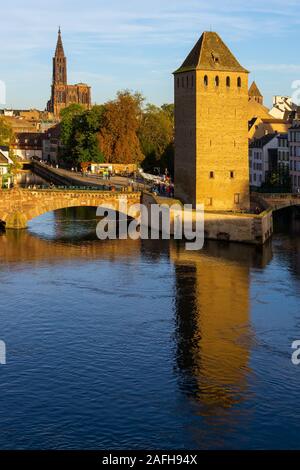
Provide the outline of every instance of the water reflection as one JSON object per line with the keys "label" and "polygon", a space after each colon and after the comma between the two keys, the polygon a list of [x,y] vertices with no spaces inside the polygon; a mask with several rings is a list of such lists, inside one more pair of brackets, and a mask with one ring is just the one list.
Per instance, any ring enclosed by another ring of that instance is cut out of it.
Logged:
{"label": "water reflection", "polygon": [[[31,222],[29,231],[16,232],[10,231],[0,237],[0,264],[2,291],[8,300],[8,313],[0,317],[13,341],[17,342],[16,325],[34,347],[37,343],[45,355],[36,354],[29,368],[7,369],[6,382],[16,387],[20,379],[26,382],[26,391],[34,384],[32,394],[47,404],[51,411],[36,414],[29,393],[26,415],[21,413],[23,404],[16,406],[23,423],[18,422],[16,433],[19,446],[24,448],[24,436],[30,436],[30,445],[41,446],[47,441],[35,425],[42,420],[44,426],[53,430],[51,445],[59,438],[61,447],[98,448],[216,448],[245,447],[248,426],[252,425],[251,442],[258,447],[268,440],[267,434],[260,433],[260,425],[266,429],[274,411],[264,389],[272,390],[272,396],[287,417],[290,404],[283,400],[283,386],[277,384],[279,375],[268,356],[277,334],[286,322],[286,318],[277,314],[278,328],[272,332],[269,319],[275,323],[275,316],[254,318],[259,308],[253,300],[253,284],[261,296],[272,289],[272,272],[261,277],[269,269],[273,269],[273,276],[287,276],[286,271],[276,272],[276,263],[290,268],[294,275],[298,269],[299,237],[283,236],[262,247],[209,242],[201,252],[186,252],[183,244],[172,241],[98,241],[95,235],[96,220],[94,209],[76,208],[45,215]],[[14,421],[14,404],[0,408],[0,417]],[[47,361],[55,363],[59,370],[54,372],[55,388],[48,382]],[[68,434],[57,437],[57,427],[72,428],[72,439]],[[84,380],[79,379],[73,363],[80,364]],[[284,384],[292,383],[296,390],[296,377],[292,374]],[[46,336],[39,343],[31,330]],[[43,281],[41,292],[35,287],[40,277]],[[15,299],[7,294],[13,283]],[[26,274],[17,281],[17,274],[24,268]],[[281,366],[290,361],[281,353]],[[0,436],[0,448],[9,444]],[[25,310],[17,303],[20,297],[26,306]],[[269,380],[265,389],[263,381],[268,372]],[[70,385],[64,381],[67,373]],[[56,386],[62,391],[56,395]],[[56,397],[54,409],[52,394]],[[36,295],[31,295],[31,285]]]}
{"label": "water reflection", "polygon": [[[250,352],[255,333],[252,329],[250,315],[250,271],[252,266],[263,268],[272,258],[272,250],[271,243],[262,248],[229,244],[222,245],[210,241],[202,252],[192,253],[185,251],[183,247],[171,245],[171,259],[175,265],[176,281],[176,329],[177,351],[176,358],[181,388],[194,403],[196,412],[206,420],[211,430],[219,427],[219,438],[240,419],[240,403],[249,397],[247,381],[251,375]],[[203,444],[203,430],[194,429],[195,437],[199,445]]]}

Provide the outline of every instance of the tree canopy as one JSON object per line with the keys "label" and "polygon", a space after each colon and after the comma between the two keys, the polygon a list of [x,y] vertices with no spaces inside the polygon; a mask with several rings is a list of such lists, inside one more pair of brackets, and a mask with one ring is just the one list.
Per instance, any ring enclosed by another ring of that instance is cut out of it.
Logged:
{"label": "tree canopy", "polygon": [[100,147],[105,157],[105,161],[111,163],[140,163],[144,157],[141,148],[138,133],[142,118],[142,104],[144,100],[141,94],[137,93],[133,94],[126,90],[118,92],[116,99],[105,104],[104,109],[103,123],[99,135]]}
{"label": "tree canopy", "polygon": [[95,106],[87,112],[81,105],[73,104],[61,112],[61,139],[63,146],[63,159],[67,164],[76,166],[81,163],[99,162],[129,164],[134,163],[141,164],[146,169],[150,171],[159,166],[163,172],[166,168],[173,174],[174,150],[174,104],[165,104],[160,107],[150,104],[144,106],[144,98],[139,92],[118,91],[116,98],[100,106]]}
{"label": "tree canopy", "polygon": [[4,117],[0,117],[0,145],[3,146],[9,146],[14,140],[14,133],[12,128],[9,123],[8,124]]}

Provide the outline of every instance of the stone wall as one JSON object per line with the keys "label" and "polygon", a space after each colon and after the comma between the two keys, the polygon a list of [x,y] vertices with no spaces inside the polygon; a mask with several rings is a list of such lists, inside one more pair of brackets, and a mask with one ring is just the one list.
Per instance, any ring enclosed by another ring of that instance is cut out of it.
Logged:
{"label": "stone wall", "polygon": [[131,206],[140,202],[141,196],[140,192],[133,192],[129,194],[111,192],[80,190],[31,190],[15,188],[11,190],[0,190],[0,221],[4,222],[6,229],[22,229],[27,227],[28,221],[45,213],[63,208],[84,206],[89,207],[97,207],[102,204],[110,205],[118,212],[120,199],[125,198],[127,202],[128,211]]}
{"label": "stone wall", "polygon": [[[261,245],[265,243],[273,234],[273,225],[272,210],[270,209],[258,215],[237,213],[215,212],[211,212],[205,211],[204,216],[204,234],[206,239],[221,240],[254,244]],[[151,204],[165,204],[169,206],[175,204],[182,205],[179,200],[159,197],[153,195],[149,193],[143,193],[142,201],[147,207],[150,214]],[[174,214],[171,210],[171,233],[174,234]],[[192,220],[195,220],[195,210],[192,216]]]}

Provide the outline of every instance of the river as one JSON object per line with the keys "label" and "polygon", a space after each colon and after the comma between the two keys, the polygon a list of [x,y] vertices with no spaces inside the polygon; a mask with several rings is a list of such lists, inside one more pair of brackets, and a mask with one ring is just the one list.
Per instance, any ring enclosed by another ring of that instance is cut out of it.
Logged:
{"label": "river", "polygon": [[7,365],[0,365],[0,449],[300,449],[300,412],[297,407],[300,390],[300,367],[291,364],[292,342],[300,338],[300,259],[299,222],[285,217],[280,219],[272,242],[263,248],[234,244],[207,243],[201,252],[185,252],[183,244],[173,241],[98,241],[95,237],[95,213],[94,209],[80,208],[48,213],[32,221],[27,231],[6,233],[0,236],[0,339],[6,343]]}

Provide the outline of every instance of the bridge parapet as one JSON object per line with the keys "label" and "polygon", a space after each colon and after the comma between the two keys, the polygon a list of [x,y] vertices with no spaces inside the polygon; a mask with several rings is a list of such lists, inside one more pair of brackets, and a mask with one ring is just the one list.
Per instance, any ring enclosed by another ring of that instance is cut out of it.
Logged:
{"label": "bridge parapet", "polygon": [[92,190],[72,189],[34,189],[34,190],[14,188],[10,190],[0,190],[0,221],[4,224],[6,229],[22,229],[27,228],[28,221],[47,212],[70,207],[97,207],[103,204],[114,208],[117,212],[119,209],[120,201],[126,199],[127,204],[126,206],[128,211],[134,205],[140,203],[141,199],[141,192],[119,192]]}
{"label": "bridge parapet", "polygon": [[253,193],[253,197],[258,197],[268,205],[274,211],[282,209],[286,207],[300,205],[300,194],[286,193]]}

